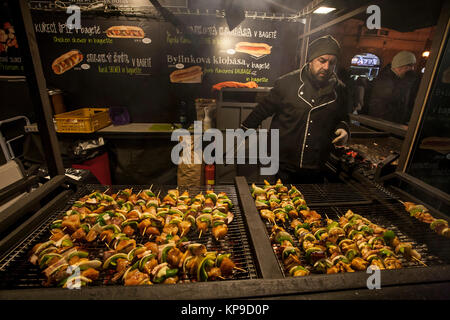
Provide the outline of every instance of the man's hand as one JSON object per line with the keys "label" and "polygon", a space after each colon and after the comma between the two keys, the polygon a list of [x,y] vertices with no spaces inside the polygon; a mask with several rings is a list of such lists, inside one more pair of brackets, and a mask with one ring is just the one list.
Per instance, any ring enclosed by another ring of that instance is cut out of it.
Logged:
{"label": "man's hand", "polygon": [[331,142],[334,144],[338,146],[342,146],[346,144],[348,140],[348,134],[346,130],[342,129],[337,129],[335,132],[336,135],[339,135]]}

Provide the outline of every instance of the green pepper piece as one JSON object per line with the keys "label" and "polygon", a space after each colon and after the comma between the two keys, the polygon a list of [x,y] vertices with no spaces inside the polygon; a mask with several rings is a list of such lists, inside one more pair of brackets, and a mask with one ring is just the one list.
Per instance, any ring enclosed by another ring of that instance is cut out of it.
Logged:
{"label": "green pepper piece", "polygon": [[279,244],[283,244],[281,243],[286,240],[292,243],[293,245],[293,240],[291,236],[287,233],[282,231],[283,232],[279,232],[276,237],[276,240]]}
{"label": "green pepper piece", "polygon": [[220,267],[221,264],[224,258],[228,258],[232,255],[228,253],[229,254],[219,254],[216,259],[216,266],[219,267]]}
{"label": "green pepper piece", "polygon": [[88,233],[90,229],[88,224],[82,224],[80,227],[87,233]]}
{"label": "green pepper piece", "polygon": [[291,248],[293,249],[284,250],[282,254],[282,259],[284,260],[290,256],[288,255],[292,255],[291,254],[295,256],[297,253],[295,249],[296,248]]}
{"label": "green pepper piece", "polygon": [[352,261],[358,254],[356,250],[352,249],[351,249],[349,250],[348,250],[346,254],[346,258],[350,261]]}
{"label": "green pepper piece", "polygon": [[384,241],[388,244],[390,244],[395,237],[395,233],[391,230],[388,230],[384,232],[383,237]]}
{"label": "green pepper piece", "polygon": [[332,228],[339,227],[339,223],[335,221],[331,222],[330,225],[329,223],[327,227],[328,231],[332,229]]}
{"label": "green pepper piece", "polygon": [[63,248],[64,247],[72,247],[73,245],[72,241],[68,239],[64,239],[61,244]]}
{"label": "green pepper piece", "polygon": [[214,265],[214,261],[209,257],[205,257],[200,263],[198,268],[197,271],[197,280],[200,281],[207,281],[208,279],[207,271],[206,270],[206,266],[211,264]]}
{"label": "green pepper piece", "polygon": [[178,273],[178,269],[176,268],[172,269],[167,269],[166,274],[167,279],[169,277],[173,277],[177,275]]}
{"label": "green pepper piece", "polygon": [[142,271],[143,271],[143,268],[147,262],[155,257],[155,255],[154,254],[150,254],[146,256],[144,256],[144,257],[140,259],[138,266],[139,266],[139,270]]}
{"label": "green pepper piece", "polygon": [[146,191],[144,192],[148,195],[147,196],[151,197],[155,197],[155,194],[151,191]]}
{"label": "green pepper piece", "polygon": [[173,245],[169,245],[165,247],[162,252],[161,259],[162,262],[166,262],[167,258],[168,251],[173,248],[175,247]]}
{"label": "green pepper piece", "polygon": [[74,207],[81,208],[85,205],[84,204],[83,202],[76,201],[78,202],[76,202],[71,206]]}
{"label": "green pepper piece", "polygon": [[55,223],[50,226],[50,229],[61,228],[62,224],[63,223],[58,222],[60,223]]}

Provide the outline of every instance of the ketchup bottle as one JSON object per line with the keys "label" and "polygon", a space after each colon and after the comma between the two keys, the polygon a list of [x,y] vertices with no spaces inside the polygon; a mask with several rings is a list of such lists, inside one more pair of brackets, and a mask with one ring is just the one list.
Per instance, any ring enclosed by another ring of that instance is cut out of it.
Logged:
{"label": "ketchup bottle", "polygon": [[204,169],[205,177],[205,185],[214,185],[215,183],[215,165],[213,164],[206,164]]}

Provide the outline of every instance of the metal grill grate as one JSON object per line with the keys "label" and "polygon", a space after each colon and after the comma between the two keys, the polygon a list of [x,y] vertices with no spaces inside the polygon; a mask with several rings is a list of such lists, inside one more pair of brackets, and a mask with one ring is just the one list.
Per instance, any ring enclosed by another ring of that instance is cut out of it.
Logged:
{"label": "metal grill grate", "polygon": [[[325,219],[327,215],[331,219],[338,220],[338,216],[343,216],[350,208],[354,213],[359,214],[380,226],[394,231],[401,242],[411,242],[413,247],[421,254],[423,262],[428,266],[441,265],[450,263],[450,242],[445,238],[438,236],[430,229],[428,225],[419,222],[411,218],[399,202],[387,204],[379,204],[344,206],[340,206],[338,202],[335,206],[318,206],[313,208]],[[426,268],[415,260],[409,261],[399,255],[403,268]],[[297,185],[298,189],[303,193],[308,204],[309,204],[307,194],[316,187],[319,188],[323,186],[307,185]],[[285,276],[286,276],[281,258],[279,248],[275,243],[272,246],[276,255],[280,268]],[[288,222],[284,225],[280,225],[291,234],[294,241],[295,246],[300,247],[293,229]],[[272,225],[264,219],[268,238],[271,233]],[[347,199],[353,199],[351,194],[347,194]],[[309,199],[315,199],[310,197]]]}
{"label": "metal grill grate", "polygon": [[[0,289],[9,289],[42,287],[42,283],[45,279],[40,269],[28,262],[28,253],[36,243],[47,241],[50,235],[49,228],[53,221],[62,217],[75,201],[84,195],[95,190],[103,192],[108,188],[101,185],[86,185],[79,190],[68,202],[64,209],[54,213],[21,242],[9,251],[0,261]],[[237,267],[244,269],[245,271],[235,270],[232,280],[249,279],[254,279],[258,277],[241,212],[238,203],[238,199],[234,186],[219,185],[214,188],[215,193],[225,192],[233,203],[232,211],[235,219],[229,224],[228,232],[224,239],[217,241],[212,237],[210,231],[198,238],[198,234],[191,231],[185,236],[191,241],[204,244],[208,251],[217,251],[231,253],[231,259],[235,262]],[[105,245],[96,241],[84,247],[90,252],[90,259],[98,259],[102,261],[103,252],[108,249]],[[90,286],[97,285],[115,285],[109,281],[111,275],[102,271],[99,280],[93,282]],[[113,186],[109,188],[113,193],[126,188],[132,188],[136,191],[149,188],[151,186]],[[176,186],[155,186],[151,189],[156,193],[161,190],[160,197],[166,195],[168,190],[176,188]],[[180,188],[180,193],[187,189],[191,197],[207,189],[203,187]],[[135,238],[137,243],[144,243],[150,240],[146,237],[137,234]]]}
{"label": "metal grill grate", "polygon": [[[314,206],[328,204],[332,204],[339,205],[339,203],[346,203],[350,202],[353,204],[367,204],[372,202],[367,197],[351,185],[340,183],[327,183],[325,184],[291,184],[296,186],[298,190],[300,190],[309,206]],[[287,185],[290,189],[290,184]]]}

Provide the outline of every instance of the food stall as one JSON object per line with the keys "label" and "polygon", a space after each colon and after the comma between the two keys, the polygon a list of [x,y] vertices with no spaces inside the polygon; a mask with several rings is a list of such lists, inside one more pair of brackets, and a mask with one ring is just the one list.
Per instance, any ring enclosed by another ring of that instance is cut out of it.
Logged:
{"label": "food stall", "polygon": [[[221,83],[232,82],[231,87],[221,91],[218,97],[216,125],[217,130],[237,129],[242,120],[257,103],[257,96],[267,94],[274,78],[270,68],[282,73],[290,64],[275,54],[276,48],[290,37],[313,32],[308,23],[295,21],[296,15],[271,20],[266,24],[256,18],[241,25],[239,37],[245,37],[246,27],[265,39],[265,47],[224,44],[224,48],[207,56],[179,54],[173,43],[182,46],[192,40],[182,36],[183,25],[178,25],[178,31],[160,21],[147,21],[136,28],[127,28],[115,21],[89,16],[91,28],[67,38],[70,47],[89,39],[103,39],[105,48],[110,40],[119,45],[109,61],[106,49],[90,48],[86,42],[82,50],[67,51],[70,56],[39,55],[36,37],[45,44],[66,42],[65,38],[52,35],[52,27],[61,22],[48,23],[45,12],[56,9],[42,4],[32,19],[27,0],[15,4],[14,9],[23,16],[23,26],[17,32],[34,29],[21,38],[30,54],[24,56],[31,96],[37,103],[39,133],[47,150],[46,159],[50,179],[15,205],[0,213],[0,299],[75,299],[189,300],[220,299],[448,299],[450,286],[449,195],[444,179],[428,180],[417,163],[440,161],[436,168],[445,176],[448,162],[441,155],[447,151],[438,133],[447,129],[448,121],[432,118],[437,89],[445,97],[443,85],[447,83],[449,10],[443,10],[437,25],[431,53],[415,104],[413,115],[408,127],[401,127],[368,117],[352,117],[350,145],[329,155],[327,181],[315,184],[288,184],[258,175],[259,167],[247,171],[223,166],[217,173],[223,174],[223,180],[204,185],[179,185],[153,180],[137,183],[126,174],[108,184],[82,184],[65,176],[58,141],[64,135],[55,131],[46,82],[72,70],[76,75],[59,79],[76,94],[77,105],[89,104],[97,92],[101,103],[108,104],[108,93],[119,102],[146,103],[153,91],[159,92],[147,109],[127,106],[131,119],[142,119],[145,124],[133,123],[101,128],[87,136],[128,141],[138,149],[158,141],[156,148],[145,154],[124,146],[119,154],[140,159],[145,165],[136,169],[136,176],[145,175],[145,167],[155,165],[150,170],[162,172],[152,159],[165,162],[164,143],[171,149],[170,136],[174,129],[182,127],[189,133],[197,129],[186,125],[179,93],[184,91],[187,105],[199,98],[212,98],[205,93]],[[152,6],[131,14],[151,13],[176,23],[185,11],[176,8],[170,11],[151,0]],[[156,57],[143,57],[137,48],[159,42],[167,46],[162,65],[157,65],[158,46],[148,51]],[[220,65],[240,64],[235,52],[244,53],[253,68],[208,67],[208,58]],[[192,28],[199,33],[212,33],[213,27],[229,34],[222,17],[207,16],[209,20],[221,20],[222,26]],[[172,84],[164,88],[152,77],[153,73]],[[110,88],[105,83],[111,73],[118,73]],[[184,70],[203,59],[201,75],[198,68]],[[129,92],[125,92],[124,81],[131,83],[129,77],[135,77]],[[234,70],[233,80],[224,81],[227,70]],[[130,13],[124,8],[110,7],[113,12]],[[125,55],[120,46],[137,50]],[[434,144],[422,139],[439,136]],[[155,36],[147,37],[152,29],[158,30]],[[428,125],[437,129],[429,135]],[[430,148],[437,154],[422,153]],[[250,87],[257,79],[259,88]],[[66,138],[75,140],[73,131]],[[130,68],[137,62],[141,67]]]}

